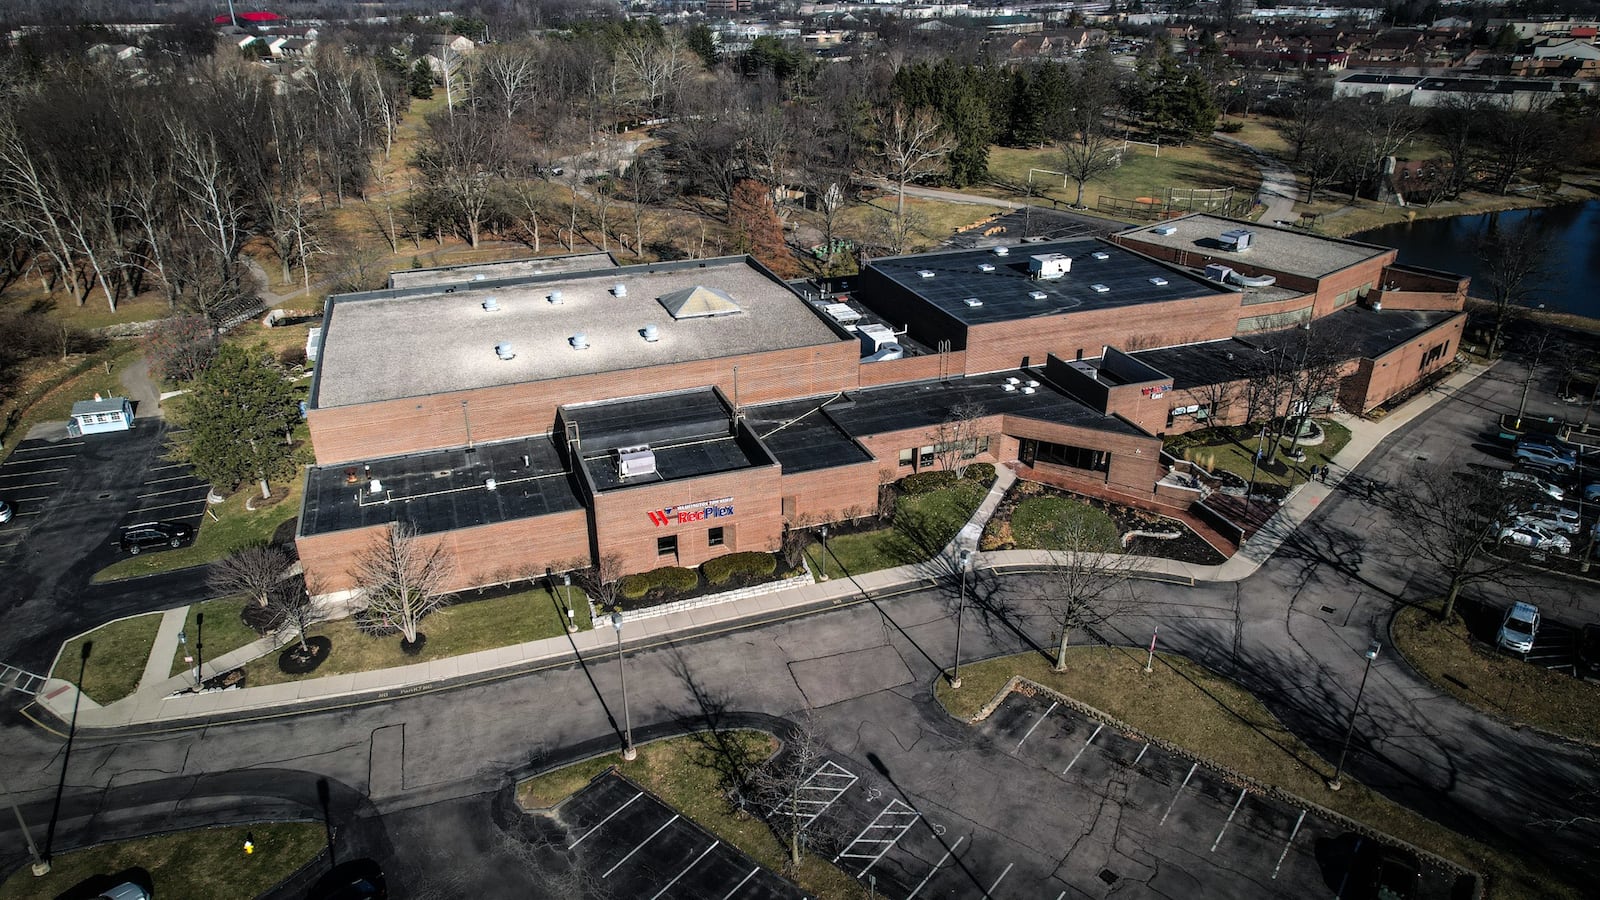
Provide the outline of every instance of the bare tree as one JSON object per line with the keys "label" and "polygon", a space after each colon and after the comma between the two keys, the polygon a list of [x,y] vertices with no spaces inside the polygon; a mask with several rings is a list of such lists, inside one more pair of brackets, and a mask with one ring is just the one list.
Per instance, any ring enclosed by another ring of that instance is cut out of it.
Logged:
{"label": "bare tree", "polygon": [[1076,196],[1073,206],[1082,210],[1084,189],[1087,182],[1120,165],[1120,151],[1115,140],[1097,125],[1088,124],[1074,132],[1062,142],[1058,162],[1064,172],[1076,183]]}
{"label": "bare tree", "polygon": [[575,560],[565,564],[570,568],[573,581],[581,587],[593,602],[602,609],[616,609],[621,589],[621,578],[626,574],[622,558],[616,554],[603,554],[595,565],[590,565],[584,560]]}
{"label": "bare tree", "polygon": [[408,645],[418,644],[418,625],[424,617],[449,603],[449,597],[442,589],[454,572],[454,566],[439,540],[427,541],[420,537],[415,525],[402,521],[387,526],[357,557],[352,576],[360,588],[370,620],[367,626],[382,633],[398,628]]}
{"label": "bare tree", "polygon": [[969,461],[982,450],[981,422],[987,414],[986,406],[976,401],[963,401],[953,406],[944,420],[926,435],[934,447],[935,459],[942,470],[953,472],[958,478],[963,476]]}
{"label": "bare tree", "polygon": [[1061,546],[1050,551],[1051,569],[1042,582],[1042,603],[1060,631],[1053,669],[1065,672],[1067,649],[1073,629],[1092,627],[1132,608],[1139,602],[1134,579],[1144,570],[1144,558],[1121,553],[1114,538],[1095,528],[1092,519],[1081,517],[1063,529]]}
{"label": "bare tree", "polygon": [[271,596],[284,579],[292,563],[290,556],[283,548],[262,544],[257,544],[244,547],[231,553],[211,566],[207,573],[207,585],[221,595],[244,594],[261,607],[268,607]]}
{"label": "bare tree", "polygon": [[1508,504],[1517,499],[1517,492],[1502,486],[1496,472],[1459,472],[1440,466],[1417,465],[1405,474],[1387,500],[1394,521],[1389,533],[1393,546],[1411,560],[1437,569],[1447,585],[1440,617],[1447,621],[1452,618],[1456,601],[1464,588],[1474,584],[1498,581],[1513,565],[1488,553],[1498,532],[1498,522]]}
{"label": "bare tree", "polygon": [[935,114],[927,109],[909,110],[898,102],[876,112],[874,121],[877,138],[876,152],[883,165],[883,172],[897,188],[896,221],[903,224],[905,217],[905,185],[918,176],[935,170],[956,143],[944,130]]}
{"label": "bare tree", "polygon": [[815,720],[807,713],[785,736],[782,750],[757,770],[752,779],[751,790],[769,825],[786,847],[791,867],[799,865],[808,847],[815,846],[821,829],[826,827],[826,818],[820,815],[825,792],[814,789],[814,778],[826,762],[827,749]]}
{"label": "bare tree", "polygon": [[1478,282],[1488,288],[1494,319],[1488,350],[1491,357],[1499,353],[1506,326],[1517,312],[1517,308],[1527,303],[1537,292],[1539,282],[1547,270],[1548,248],[1542,231],[1530,216],[1517,224],[1501,227],[1497,221],[1478,243],[1479,271]]}
{"label": "bare tree", "polygon": [[533,102],[540,74],[541,46],[531,43],[492,44],[476,55],[473,67],[474,71],[473,84],[474,93],[508,121],[514,120],[525,106]]}
{"label": "bare tree", "polygon": [[300,654],[307,656],[313,653],[307,642],[307,631],[314,625],[327,619],[332,614],[331,606],[320,598],[311,585],[290,584],[269,593],[266,605],[280,635],[292,636],[297,642]]}

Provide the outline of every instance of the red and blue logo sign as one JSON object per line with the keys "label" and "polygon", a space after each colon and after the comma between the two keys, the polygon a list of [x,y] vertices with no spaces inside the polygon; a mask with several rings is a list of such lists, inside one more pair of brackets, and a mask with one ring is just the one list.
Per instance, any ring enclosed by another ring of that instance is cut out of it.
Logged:
{"label": "red and blue logo sign", "polygon": [[653,524],[658,527],[674,524],[685,524],[734,515],[734,507],[732,498],[721,498],[715,500],[711,500],[648,511],[647,515]]}

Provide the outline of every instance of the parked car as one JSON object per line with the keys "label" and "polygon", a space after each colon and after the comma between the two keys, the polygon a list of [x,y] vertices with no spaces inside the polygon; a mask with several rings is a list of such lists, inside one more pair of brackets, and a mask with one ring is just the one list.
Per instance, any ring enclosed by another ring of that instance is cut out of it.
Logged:
{"label": "parked car", "polygon": [[1577,462],[1577,454],[1569,448],[1532,440],[1520,440],[1515,444],[1514,457],[1518,464],[1550,470],[1564,476],[1568,475],[1575,469]]}
{"label": "parked car", "polygon": [[1541,551],[1550,551],[1562,554],[1571,553],[1571,540],[1564,535],[1547,530],[1538,525],[1523,521],[1503,528],[1499,532],[1498,538],[1503,543],[1507,542]]}
{"label": "parked car", "polygon": [[[1517,471],[1504,471],[1501,475],[1500,484],[1502,488],[1542,494],[1552,499],[1560,501],[1565,499],[1565,490],[1529,473]],[[1600,483],[1593,487],[1600,489]],[[1600,496],[1600,490],[1597,491],[1597,496]]]}
{"label": "parked car", "polygon": [[1585,486],[1584,491],[1584,499],[1591,502],[1600,502],[1600,482],[1594,482]]}
{"label": "parked car", "polygon": [[111,887],[99,894],[96,900],[152,900],[152,895],[144,887],[130,881]]}
{"label": "parked car", "polygon": [[1497,636],[1498,647],[1524,655],[1531,652],[1540,622],[1540,614],[1537,607],[1528,603],[1519,601],[1514,603],[1506,613]]}
{"label": "parked car", "polygon": [[1534,524],[1551,531],[1572,535],[1580,533],[1582,526],[1581,518],[1578,512],[1571,508],[1555,504],[1543,503],[1534,503],[1527,512],[1519,514],[1516,521]]}
{"label": "parked car", "polygon": [[186,542],[192,537],[193,529],[186,524],[169,522],[150,522],[129,526],[124,532],[119,540],[120,548],[130,554],[136,555],[148,548],[164,546],[176,548]]}
{"label": "parked car", "polygon": [[13,518],[14,512],[13,508],[3,500],[0,500],[0,525],[8,522]]}

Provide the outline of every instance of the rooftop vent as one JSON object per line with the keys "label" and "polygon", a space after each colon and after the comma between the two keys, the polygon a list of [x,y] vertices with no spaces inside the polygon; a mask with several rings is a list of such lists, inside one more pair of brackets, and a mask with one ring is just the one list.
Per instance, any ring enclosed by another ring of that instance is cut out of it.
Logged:
{"label": "rooftop vent", "polygon": [[1227,248],[1235,252],[1241,252],[1249,249],[1254,235],[1253,231],[1246,229],[1232,229],[1221,234],[1220,240]]}
{"label": "rooftop vent", "polygon": [[977,308],[983,306],[983,303],[981,299],[974,297],[967,297],[962,301],[968,308]]}
{"label": "rooftop vent", "polygon": [[508,342],[496,343],[495,352],[498,358],[504,361],[509,361],[515,358],[515,352],[513,346]]}
{"label": "rooftop vent", "polygon": [[1104,293],[1109,292],[1110,288],[1104,284],[1098,283],[1090,284],[1090,289],[1097,293]]}
{"label": "rooftop vent", "polygon": [[1047,299],[1048,295],[1046,292],[1038,290],[1033,290],[1028,293],[1029,298],[1035,300],[1043,300]]}
{"label": "rooftop vent", "polygon": [[382,493],[382,485],[380,479],[371,479],[368,488],[368,492],[372,494],[377,494]]}
{"label": "rooftop vent", "polygon": [[548,295],[548,301],[553,305],[562,305],[564,301],[562,293],[560,290],[552,290]]}
{"label": "rooftop vent", "polygon": [[1003,391],[1009,392],[1013,392],[1017,390],[1017,385],[1013,383],[1007,383],[1002,386]]}
{"label": "rooftop vent", "polygon": [[586,332],[578,332],[569,337],[569,342],[574,349],[579,350],[584,350],[589,348],[589,340]]}
{"label": "rooftop vent", "polygon": [[935,273],[930,270],[923,269],[917,271],[917,275],[921,278],[928,279],[935,277]]}
{"label": "rooftop vent", "polygon": [[485,490],[494,491],[497,489],[497,480],[494,478],[487,478],[484,483]]}
{"label": "rooftop vent", "polygon": [[1110,254],[1103,251],[1097,251],[1091,254],[1094,259],[1099,260],[1106,260],[1110,258]]}
{"label": "rooftop vent", "polygon": [[987,273],[993,273],[997,268],[992,264],[988,263],[980,263],[978,266],[979,271]]}
{"label": "rooftop vent", "polygon": [[1030,379],[1025,382],[1027,387],[1033,388],[1037,388],[1040,384],[1040,382],[1036,380]]}
{"label": "rooftop vent", "polygon": [[1024,386],[1020,389],[1023,394],[1031,394],[1036,393],[1037,389],[1032,386]]}
{"label": "rooftop vent", "polygon": [[482,273],[478,273],[473,276],[472,281],[481,281],[485,280],[486,276]]}
{"label": "rooftop vent", "polygon": [[1149,283],[1156,286],[1165,286],[1169,283],[1167,279],[1158,276],[1149,278]]}
{"label": "rooftop vent", "polygon": [[614,296],[619,298],[627,296],[627,288],[625,284],[619,282],[613,285],[611,292]]}
{"label": "rooftop vent", "polygon": [[646,342],[657,342],[659,339],[658,327],[654,324],[647,324],[641,331],[641,335]]}
{"label": "rooftop vent", "polygon": [[1008,377],[1005,379],[1005,383],[1013,386],[1019,384],[1022,380],[1016,377]]}
{"label": "rooftop vent", "polygon": [[491,312],[498,311],[500,308],[496,297],[491,296],[484,299],[482,303],[482,308],[486,311]]}
{"label": "rooftop vent", "polygon": [[1173,224],[1162,224],[1152,228],[1152,233],[1157,235],[1166,236],[1170,236],[1176,232],[1177,226]]}
{"label": "rooftop vent", "polygon": [[1071,271],[1072,258],[1064,254],[1058,253],[1049,253],[1029,257],[1029,272],[1032,277],[1038,279],[1058,279]]}
{"label": "rooftop vent", "polygon": [[992,253],[996,256],[1007,256],[1010,250],[1004,245],[993,247]]}
{"label": "rooftop vent", "polygon": [[622,479],[648,475],[655,475],[657,471],[655,454],[648,446],[627,448],[619,448],[617,452],[618,472]]}

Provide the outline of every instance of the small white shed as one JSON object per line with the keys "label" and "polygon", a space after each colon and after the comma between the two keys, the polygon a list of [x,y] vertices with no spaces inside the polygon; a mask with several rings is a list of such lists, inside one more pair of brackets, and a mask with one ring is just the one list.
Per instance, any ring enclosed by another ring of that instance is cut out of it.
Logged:
{"label": "small white shed", "polygon": [[90,434],[130,430],[134,418],[132,405],[129,399],[124,397],[102,398],[98,395],[93,399],[74,403],[68,425],[69,434],[74,437]]}

